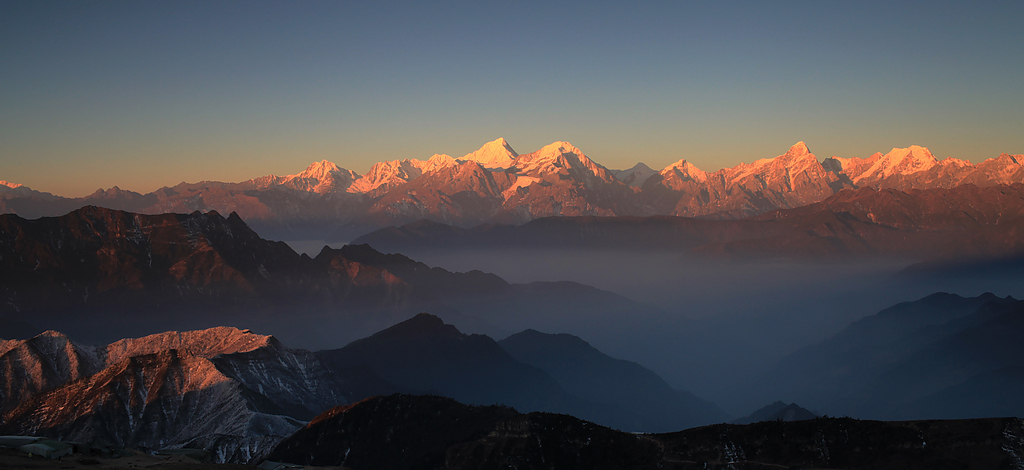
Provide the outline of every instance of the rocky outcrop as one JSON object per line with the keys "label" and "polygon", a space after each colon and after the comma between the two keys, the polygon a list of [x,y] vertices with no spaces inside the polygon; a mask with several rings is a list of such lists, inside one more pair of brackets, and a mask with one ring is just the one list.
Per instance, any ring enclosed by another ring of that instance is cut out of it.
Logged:
{"label": "rocky outcrop", "polygon": [[218,462],[254,462],[266,454],[276,443],[302,426],[305,421],[330,408],[363,397],[360,393],[382,381],[373,376],[329,369],[311,352],[283,347],[275,338],[232,328],[224,327],[198,331],[166,333],[122,340],[101,348],[76,345],[59,333],[50,332],[12,346],[0,357],[5,373],[0,378],[7,404],[0,430],[6,434],[28,434],[78,442],[104,441],[121,446],[146,449],[188,447],[209,449]]}

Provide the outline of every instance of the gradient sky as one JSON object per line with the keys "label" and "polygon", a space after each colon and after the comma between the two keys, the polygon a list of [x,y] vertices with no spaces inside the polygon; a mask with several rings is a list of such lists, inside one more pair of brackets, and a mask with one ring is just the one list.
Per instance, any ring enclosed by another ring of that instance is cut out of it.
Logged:
{"label": "gradient sky", "polygon": [[1,1],[0,6],[0,179],[61,195],[78,196],[112,186],[144,192],[183,181],[240,181],[267,174],[292,174],[323,158],[363,174],[373,162],[445,153],[458,157],[497,137],[505,137],[518,152],[527,153],[555,140],[568,140],[608,168],[627,168],[640,160],[657,169],[683,157],[709,171],[783,153],[800,139],[818,156],[863,157],[916,143],[929,147],[938,158],[953,156],[977,162],[1004,153],[1024,154],[1024,2],[608,2],[116,2]]}

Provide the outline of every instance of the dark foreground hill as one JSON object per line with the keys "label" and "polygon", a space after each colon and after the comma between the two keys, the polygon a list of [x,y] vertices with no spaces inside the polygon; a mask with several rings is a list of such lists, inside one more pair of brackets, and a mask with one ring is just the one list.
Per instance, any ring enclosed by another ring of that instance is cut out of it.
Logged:
{"label": "dark foreground hill", "polygon": [[796,422],[771,421],[746,425],[715,425],[666,434],[632,434],[615,431],[567,416],[544,413],[521,414],[509,408],[468,406],[440,397],[393,395],[330,410],[278,446],[269,456],[270,460],[316,465],[344,465],[353,469],[591,469],[727,469],[812,468],[934,469],[938,468],[979,469],[1019,468],[1024,454],[1024,422],[1015,418],[939,421],[883,422],[828,417]]}
{"label": "dark foreground hill", "polygon": [[269,460],[312,465],[343,465],[355,469],[415,469],[552,468],[565,469],[576,468],[601,469],[654,468],[657,463],[659,451],[656,443],[638,436],[609,429],[565,415],[542,413],[522,414],[510,408],[498,406],[468,406],[444,397],[393,395],[386,397],[375,397],[351,406],[335,408],[316,418],[305,428],[283,442],[268,456]]}
{"label": "dark foreground hill", "polygon": [[732,421],[733,424],[748,424],[765,421],[797,421],[813,419],[819,416],[795,403],[786,404],[780,401],[776,401],[757,410],[747,416]]}

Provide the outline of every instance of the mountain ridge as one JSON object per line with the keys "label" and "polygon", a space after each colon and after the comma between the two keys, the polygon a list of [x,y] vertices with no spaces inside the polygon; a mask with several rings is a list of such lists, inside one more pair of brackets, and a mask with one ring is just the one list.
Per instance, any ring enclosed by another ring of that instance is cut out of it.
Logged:
{"label": "mountain ridge", "polygon": [[937,160],[927,149],[916,145],[862,158],[829,157],[819,162],[802,140],[781,155],[710,172],[700,170],[684,159],[658,170],[635,167],[629,170],[608,170],[568,142],[558,141],[526,154],[516,153],[508,142],[500,138],[458,159],[440,153],[427,160],[407,159],[375,163],[364,176],[325,160],[313,163],[300,173],[281,177],[268,175],[237,183],[214,182],[183,183],[144,194],[112,188],[81,198],[62,198],[11,183],[0,186],[0,212],[16,213],[25,217],[56,216],[89,204],[148,214],[201,211],[237,212],[260,232],[287,239],[347,238],[389,225],[398,225],[424,218],[465,227],[491,222],[521,224],[540,217],[569,215],[630,216],[667,215],[734,219],[818,202],[842,190],[868,187],[906,190],[955,187],[965,184],[984,186],[1024,182],[1023,156],[1004,154],[976,164],[953,158]]}

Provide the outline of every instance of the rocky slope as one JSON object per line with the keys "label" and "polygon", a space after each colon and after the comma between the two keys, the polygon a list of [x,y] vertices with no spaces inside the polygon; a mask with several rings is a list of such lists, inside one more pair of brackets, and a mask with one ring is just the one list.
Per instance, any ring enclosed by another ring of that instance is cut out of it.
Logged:
{"label": "rocky slope", "polygon": [[327,161],[315,162],[302,172],[286,176],[269,175],[237,183],[211,182],[183,183],[142,195],[115,187],[81,198],[63,198],[12,183],[0,184],[0,210],[31,218],[60,215],[88,204],[148,214],[201,211],[236,212],[265,236],[288,239],[349,239],[377,228],[407,223],[422,218],[465,227],[492,222],[521,224],[540,217],[593,215],[608,216],[641,216],[664,215],[733,219],[819,202],[844,189],[863,188],[907,190],[957,187],[966,184],[989,186],[1024,182],[1023,156],[1004,154],[977,164],[953,158],[938,160],[925,147],[913,146],[863,158],[828,158],[821,161],[800,141],[782,155],[711,172],[702,171],[683,159],[657,172],[641,164],[622,171],[606,169],[568,142],[556,142],[528,154],[519,154],[503,139],[497,139],[458,159],[438,154],[426,160],[408,159],[377,163],[363,176]]}
{"label": "rocky slope", "polygon": [[232,328],[223,327],[199,331],[173,332],[122,340],[103,347],[80,346],[53,332],[13,345],[0,358],[5,367],[0,382],[4,386],[5,410],[0,428],[4,434],[29,434],[79,442],[105,441],[120,446],[147,449],[187,447],[210,449],[218,462],[253,462],[265,455],[276,443],[302,426],[304,422],[326,409],[365,397],[385,382],[362,371],[330,370],[311,352],[283,347],[275,338]]}

